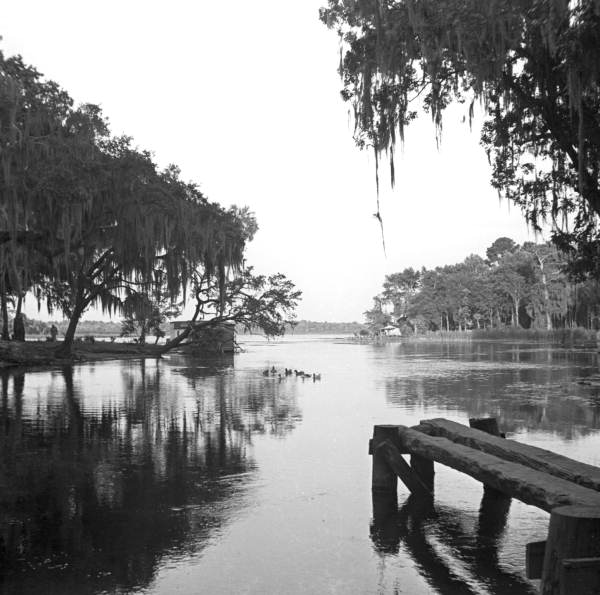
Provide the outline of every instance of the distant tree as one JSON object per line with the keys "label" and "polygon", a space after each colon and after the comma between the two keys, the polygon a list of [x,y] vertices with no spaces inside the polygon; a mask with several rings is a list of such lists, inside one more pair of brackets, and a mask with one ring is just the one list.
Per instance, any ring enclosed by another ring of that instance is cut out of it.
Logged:
{"label": "distant tree", "polygon": [[419,292],[415,295],[409,307],[408,316],[418,331],[439,330],[443,329],[443,310],[437,299],[437,285],[438,277],[436,272],[423,268],[420,272],[421,283]]}
{"label": "distant tree", "polygon": [[517,251],[519,247],[512,239],[505,237],[500,237],[493,242],[491,246],[487,248],[486,253],[487,258],[490,264],[495,265],[505,255]]}
{"label": "distant tree", "polygon": [[552,330],[553,326],[552,318],[555,313],[553,306],[553,300],[551,300],[551,288],[556,286],[554,282],[560,275],[560,267],[565,264],[556,247],[550,244],[537,244],[530,242],[523,244],[523,251],[532,255],[537,274],[537,282],[539,286],[538,290],[533,289],[531,300],[534,319],[536,312],[540,312],[543,316],[545,322],[544,327],[548,330]]}
{"label": "distant tree", "polygon": [[[408,314],[411,320],[415,320],[419,315],[428,321],[429,330],[450,330],[451,322],[451,311],[452,305],[450,304],[449,295],[450,288],[448,283],[450,271],[447,267],[438,267],[433,270],[422,269],[420,273],[420,289],[411,302]],[[421,327],[425,325],[421,322]]]}
{"label": "distant tree", "polygon": [[535,281],[535,276],[532,258],[530,254],[524,251],[506,254],[499,260],[497,268],[493,270],[492,278],[497,292],[507,296],[512,300],[511,317],[511,322],[513,327],[520,327],[520,314],[521,310],[524,305],[524,300],[529,297],[531,289]]}
{"label": "distant tree", "polygon": [[371,331],[377,331],[391,323],[392,319],[391,315],[384,311],[384,305],[386,300],[380,296],[375,296],[373,299],[373,307],[370,309],[364,312],[365,322]]}
{"label": "distant tree", "polygon": [[419,286],[420,272],[411,267],[405,269],[401,272],[387,275],[383,284],[383,290],[382,295],[383,299],[393,305],[393,313],[396,318],[406,316],[410,303],[410,301],[417,291]]}
{"label": "distant tree", "polygon": [[463,287],[463,291],[460,312],[461,325],[465,329],[475,326],[479,329],[484,324],[489,312],[490,304],[489,280],[490,272],[488,265],[479,255],[469,255],[458,268],[458,272]]}
{"label": "distant tree", "polygon": [[[490,327],[501,328],[507,325],[551,329],[580,325],[589,328],[600,327],[600,284],[592,278],[578,283],[565,273],[566,257],[551,243],[535,244],[527,241],[521,248],[510,241],[496,240],[492,259],[486,260],[476,255],[470,255],[461,263],[436,268],[432,270],[422,269],[419,276],[419,287],[410,300],[407,314],[412,331],[481,329]],[[388,304],[381,295],[376,297],[375,305]],[[371,313],[372,317],[384,311],[376,307]],[[387,275],[385,285],[387,281],[395,275]]]}

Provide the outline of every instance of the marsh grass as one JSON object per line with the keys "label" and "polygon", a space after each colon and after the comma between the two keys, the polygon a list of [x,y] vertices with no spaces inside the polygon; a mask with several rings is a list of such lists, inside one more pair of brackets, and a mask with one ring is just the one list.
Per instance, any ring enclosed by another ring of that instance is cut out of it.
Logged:
{"label": "marsh grass", "polygon": [[569,346],[592,346],[596,344],[596,331],[578,327],[571,329],[557,329],[553,330],[513,328],[457,331],[430,331],[424,334],[403,336],[402,341],[459,342],[466,342],[477,340],[520,341]]}

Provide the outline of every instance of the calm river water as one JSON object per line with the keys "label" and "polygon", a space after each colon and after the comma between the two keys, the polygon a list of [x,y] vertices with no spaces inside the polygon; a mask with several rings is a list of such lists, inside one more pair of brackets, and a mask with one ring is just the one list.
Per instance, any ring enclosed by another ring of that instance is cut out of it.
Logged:
{"label": "calm river water", "polygon": [[[495,516],[483,511],[481,485],[467,476],[437,465],[435,509],[422,516],[399,485],[399,513],[384,523],[373,522],[368,445],[374,423],[413,425],[423,418],[444,417],[468,424],[468,417],[495,416],[508,436],[600,466],[600,390],[584,380],[598,371],[598,354],[591,350],[574,350],[508,343],[363,345],[326,337],[291,337],[279,342],[245,341],[246,351],[227,361],[206,362],[174,355],[161,360],[103,362],[50,371],[10,373],[1,377],[0,436],[0,592],[14,594],[88,594],[107,593],[188,594],[404,593],[409,594],[534,593],[537,583],[524,578],[525,543],[546,538],[548,514],[515,501]],[[263,369],[273,366],[322,373],[321,381],[262,376]]]}

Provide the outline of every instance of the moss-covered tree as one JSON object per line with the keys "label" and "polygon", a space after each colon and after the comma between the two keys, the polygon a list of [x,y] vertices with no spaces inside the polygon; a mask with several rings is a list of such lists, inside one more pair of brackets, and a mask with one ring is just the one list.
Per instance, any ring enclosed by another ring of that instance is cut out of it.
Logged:
{"label": "moss-covered tree", "polygon": [[537,230],[545,219],[553,225],[555,242],[571,254],[571,272],[580,277],[590,273],[600,279],[600,237],[598,231],[600,210],[600,0],[486,0],[329,0],[328,7],[321,10],[322,21],[339,32],[342,42],[341,73],[344,85],[342,95],[354,108],[357,143],[373,149],[378,160],[383,152],[390,152],[392,183],[394,178],[393,148],[404,137],[404,128],[422,108],[429,112],[441,134],[443,110],[453,101],[465,102],[471,119],[476,101],[481,101],[487,115],[481,139],[493,167],[492,183],[503,195],[520,206],[530,224]]}
{"label": "moss-covered tree", "polygon": [[17,57],[6,58],[0,53],[0,250],[0,279],[13,279],[11,291],[21,296],[30,289],[52,309],[59,308],[71,320],[58,354],[69,355],[79,318],[90,305],[97,305],[110,313],[121,308],[126,289],[149,293],[155,290],[159,277],[161,288],[173,299],[185,294],[190,275],[199,268],[217,278],[220,287],[224,286],[228,268],[242,265],[244,247],[249,237],[248,212],[234,208],[227,210],[207,200],[196,187],[180,180],[176,167],[159,172],[149,153],[137,150],[126,137],[112,138],[98,106],[88,105],[74,108],[69,95]]}

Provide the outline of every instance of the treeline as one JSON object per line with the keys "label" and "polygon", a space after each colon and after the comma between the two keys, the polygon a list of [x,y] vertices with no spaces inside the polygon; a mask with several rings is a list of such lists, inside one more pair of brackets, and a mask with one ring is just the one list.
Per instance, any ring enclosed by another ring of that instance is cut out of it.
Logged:
{"label": "treeline", "polygon": [[364,329],[364,325],[357,322],[324,322],[304,320],[301,320],[289,331],[296,334],[352,334]]}
{"label": "treeline", "polygon": [[[77,328],[77,335],[89,335],[97,337],[107,336],[116,337],[120,336],[122,331],[122,326],[120,322],[88,321],[80,321]],[[31,319],[23,315],[26,336],[37,337],[51,336],[50,330],[53,324],[57,328],[59,337],[65,335],[67,331],[69,322],[65,320],[48,322],[35,319]]]}
{"label": "treeline", "polygon": [[487,250],[485,259],[477,255],[470,255],[461,263],[428,269],[416,270],[412,268],[386,276],[381,293],[374,297],[373,307],[364,313],[367,323],[373,331],[390,324],[405,328],[404,332],[450,331],[454,330],[518,328],[547,330],[580,327],[597,330],[600,326],[600,284],[591,278],[582,282],[573,282],[565,272],[567,261],[565,256],[550,243],[538,244],[529,242],[519,245],[509,238],[504,237],[496,240]]}
{"label": "treeline", "polygon": [[[286,333],[291,334],[353,334],[365,329],[365,325],[357,322],[335,322],[319,321],[302,320],[286,325]],[[246,332],[243,326],[237,326],[236,331],[238,334]],[[259,334],[263,332],[260,328],[256,327],[250,332]]]}

